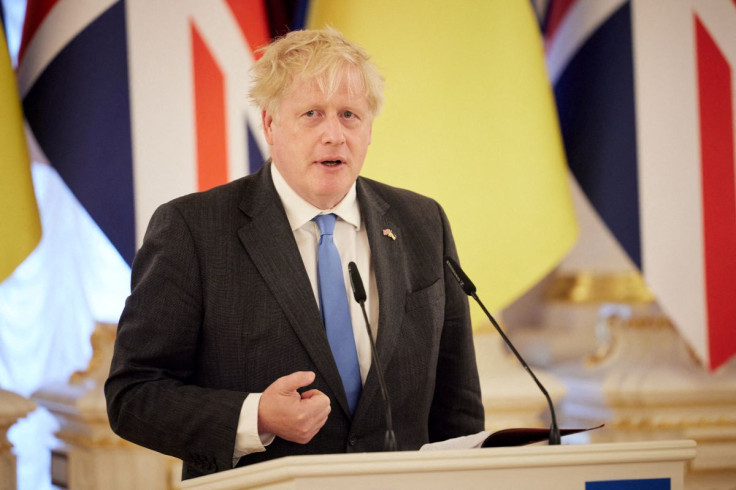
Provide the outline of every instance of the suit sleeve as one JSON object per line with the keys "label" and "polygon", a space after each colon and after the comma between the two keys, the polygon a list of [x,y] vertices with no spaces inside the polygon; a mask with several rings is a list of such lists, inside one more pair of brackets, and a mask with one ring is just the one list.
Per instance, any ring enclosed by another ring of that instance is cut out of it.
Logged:
{"label": "suit sleeve", "polygon": [[[429,417],[429,440],[433,442],[484,431],[484,412],[473,343],[473,336],[467,297],[443,265],[445,288],[445,300],[444,323],[440,341],[439,355],[437,365],[435,390]],[[438,205],[440,215],[442,220],[444,256],[459,260],[448,220],[442,208]]]}
{"label": "suit sleeve", "polygon": [[120,436],[132,442],[181,459],[207,473],[231,468],[236,431],[240,410],[247,394],[230,390],[202,388],[196,384],[197,348],[204,313],[200,265],[195,244],[186,221],[174,204],[170,203],[159,208],[152,218],[142,246],[135,258],[132,270],[132,289],[119,323],[110,375],[105,385],[108,413],[112,429]]}

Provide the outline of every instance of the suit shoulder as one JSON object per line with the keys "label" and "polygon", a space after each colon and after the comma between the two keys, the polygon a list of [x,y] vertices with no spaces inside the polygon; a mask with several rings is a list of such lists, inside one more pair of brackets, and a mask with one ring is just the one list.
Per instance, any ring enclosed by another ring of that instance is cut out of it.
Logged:
{"label": "suit shoulder", "polygon": [[255,179],[255,175],[249,175],[225,184],[217,186],[205,191],[201,191],[192,193],[175,198],[161,206],[174,207],[180,209],[196,208],[203,206],[219,205],[239,201],[247,190],[248,186],[252,184]]}
{"label": "suit shoulder", "polygon": [[397,187],[382,183],[372,179],[361,177],[362,184],[374,192],[389,204],[410,204],[415,206],[426,207],[424,206],[438,207],[439,203],[434,199],[410,190]]}
{"label": "suit shoulder", "polygon": [[238,224],[241,217],[240,204],[247,195],[253,192],[259,181],[256,173],[213,188],[208,190],[193,193],[178,197],[158,206],[150,218],[149,227],[157,223],[161,226],[168,222],[178,222],[182,219],[190,229],[214,230]]}

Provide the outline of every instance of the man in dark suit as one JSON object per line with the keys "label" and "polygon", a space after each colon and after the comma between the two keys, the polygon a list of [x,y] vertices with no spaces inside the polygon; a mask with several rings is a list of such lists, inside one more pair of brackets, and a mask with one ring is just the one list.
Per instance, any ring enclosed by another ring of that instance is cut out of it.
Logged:
{"label": "man in dark suit", "polygon": [[[209,191],[179,198],[160,207],[155,213],[133,265],[132,291],[120,320],[111,370],[105,389],[112,430],[128,440],[184,460],[184,479],[287,455],[383,451],[386,419],[375,366],[371,362],[370,341],[359,306],[352,299],[345,266],[355,261],[367,287],[367,309],[390,399],[398,450],[415,450],[425,443],[475,433],[485,428],[466,297],[444,268],[443,257],[458,258],[446,215],[435,201],[358,176],[370,142],[372,123],[382,101],[382,80],[365,52],[333,30],[293,32],[269,46],[255,66],[251,97],[261,109],[264,133],[273,159],[257,173]],[[334,292],[327,292],[324,253],[338,255],[337,301],[344,306],[342,320],[331,320]],[[335,344],[335,327],[349,343]]]}

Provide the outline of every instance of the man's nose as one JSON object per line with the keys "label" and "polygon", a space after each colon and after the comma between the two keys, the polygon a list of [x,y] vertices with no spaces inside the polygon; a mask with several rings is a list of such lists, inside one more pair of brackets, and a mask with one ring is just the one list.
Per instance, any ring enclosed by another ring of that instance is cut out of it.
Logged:
{"label": "man's nose", "polygon": [[326,117],[322,141],[325,144],[341,144],[345,142],[345,137],[343,125],[338,115],[334,114]]}

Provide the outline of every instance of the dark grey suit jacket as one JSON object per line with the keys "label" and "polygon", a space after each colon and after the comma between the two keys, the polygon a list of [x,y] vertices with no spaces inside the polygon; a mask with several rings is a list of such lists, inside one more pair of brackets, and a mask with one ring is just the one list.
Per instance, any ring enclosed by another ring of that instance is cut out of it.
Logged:
{"label": "dark grey suit jacket", "polygon": [[[240,408],[248,393],[261,392],[279,377],[304,369],[317,372],[313,386],[329,396],[333,408],[327,422],[309,444],[301,445],[277,438],[265,451],[242,457],[239,466],[287,455],[375,451],[382,451],[385,431],[383,403],[374,366],[370,369],[355,415],[350,417],[344,392],[310,283],[267,165],[257,173],[212,190],[179,198],[160,207],[153,215],[142,246],[134,259],[131,292],[120,320],[111,371],[105,387],[110,423],[114,431],[125,439],[184,460],[184,478],[230,469]],[[443,267],[443,256],[457,256],[445,213],[435,201],[360,177],[357,183],[358,200],[369,241],[379,296],[378,353],[384,368],[399,450],[415,450],[425,443],[478,432],[485,426],[466,297]],[[398,237],[393,241],[381,232],[388,227]]]}

